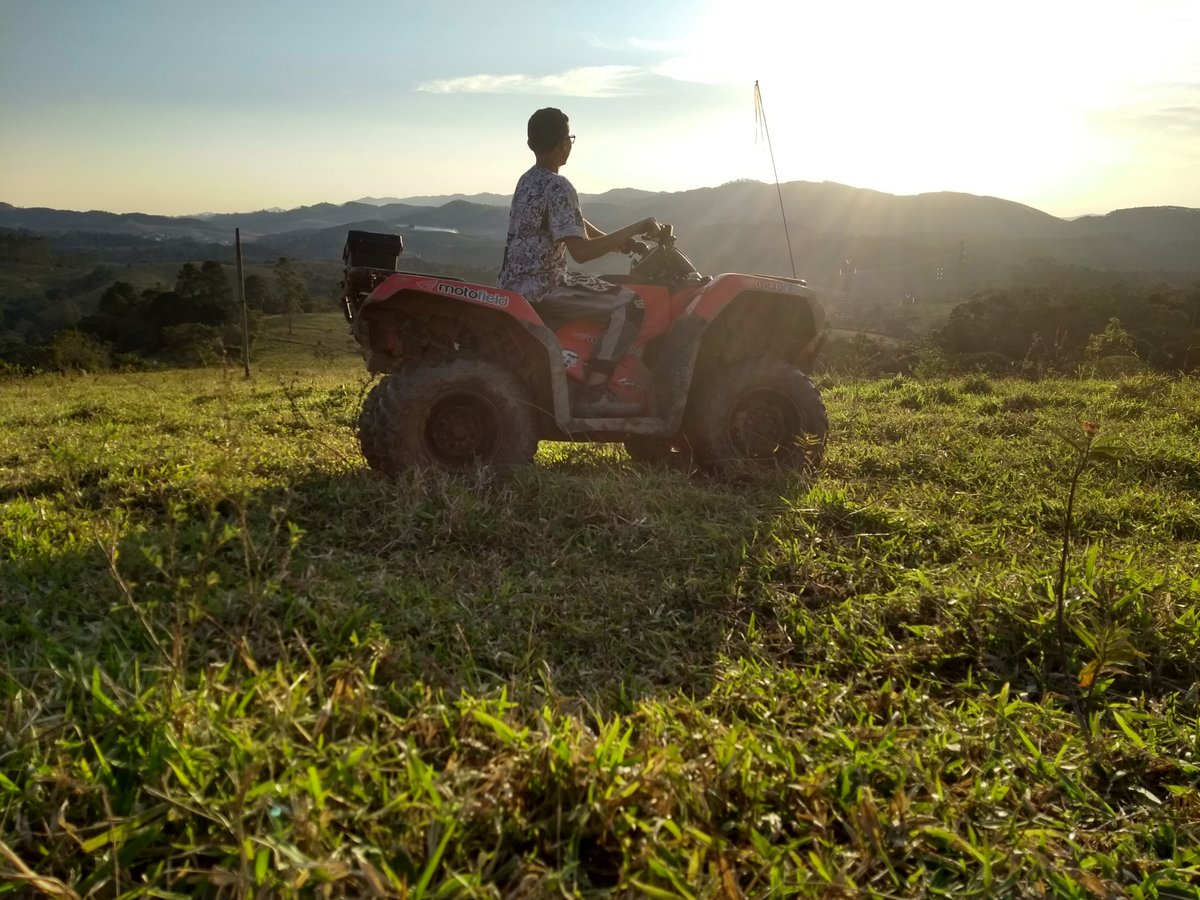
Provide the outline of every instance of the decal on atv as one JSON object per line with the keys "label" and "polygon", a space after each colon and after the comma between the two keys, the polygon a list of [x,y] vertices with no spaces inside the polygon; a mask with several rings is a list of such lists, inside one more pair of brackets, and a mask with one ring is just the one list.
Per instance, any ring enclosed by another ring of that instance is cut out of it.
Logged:
{"label": "decal on atv", "polygon": [[795,285],[783,282],[754,279],[750,281],[750,287],[754,289],[767,290],[778,292],[796,294],[803,294],[807,293],[807,289],[799,285]]}
{"label": "decal on atv", "polygon": [[506,308],[509,304],[509,299],[506,295],[492,293],[483,289],[469,287],[462,284],[439,282],[436,289],[439,292],[501,308]]}
{"label": "decal on atv", "polygon": [[563,367],[569,369],[579,362],[579,355],[576,351],[568,349],[561,350]]}

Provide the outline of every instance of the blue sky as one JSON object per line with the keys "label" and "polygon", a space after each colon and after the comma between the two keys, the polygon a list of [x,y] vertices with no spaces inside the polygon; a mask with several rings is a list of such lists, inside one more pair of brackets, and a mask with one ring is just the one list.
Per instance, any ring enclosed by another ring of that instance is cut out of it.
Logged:
{"label": "blue sky", "polygon": [[895,193],[949,190],[999,196],[1065,216],[1142,205],[1200,205],[1200,5],[1193,0],[1009,0],[1003,4],[968,0],[732,2],[554,2],[237,0],[0,0],[0,199],[15,205],[178,214],[294,206],[378,196],[508,191],[533,159],[524,145],[524,122],[538,106],[557,105],[569,114],[579,142],[564,172],[583,193],[625,187],[674,191],[742,178],[772,180],[771,160],[754,120],[753,83],[759,79],[780,179],[830,181]]}

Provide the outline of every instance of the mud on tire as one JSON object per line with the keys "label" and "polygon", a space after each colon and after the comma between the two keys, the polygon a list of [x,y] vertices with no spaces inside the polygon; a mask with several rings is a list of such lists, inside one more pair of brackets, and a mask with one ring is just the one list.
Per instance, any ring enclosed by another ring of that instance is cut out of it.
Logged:
{"label": "mud on tire", "polygon": [[718,470],[742,463],[812,472],[819,466],[823,453],[828,426],[827,414],[819,393],[807,376],[797,368],[780,359],[760,358],[740,362],[698,387],[689,404],[685,419],[685,427],[697,466]]}
{"label": "mud on tire", "polygon": [[359,417],[358,433],[363,455],[371,468],[391,476],[411,466],[430,466],[463,471],[487,466],[502,474],[531,461],[538,444],[531,398],[524,384],[506,368],[488,360],[471,357],[458,357],[442,361],[414,363],[380,381],[368,394]]}

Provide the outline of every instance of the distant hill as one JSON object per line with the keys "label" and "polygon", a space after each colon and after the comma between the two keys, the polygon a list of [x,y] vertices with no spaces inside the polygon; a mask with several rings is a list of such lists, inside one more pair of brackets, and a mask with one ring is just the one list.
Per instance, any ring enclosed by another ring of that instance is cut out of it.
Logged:
{"label": "distant hill", "polygon": [[0,227],[19,228],[39,233],[74,231],[132,235],[148,237],[202,239],[216,233],[209,223],[199,218],[161,216],[138,213],[117,214],[100,211],[75,212],[44,208],[19,208],[3,202],[0,206]]}
{"label": "distant hill", "polygon": [[[612,229],[651,214],[675,225],[682,247],[703,271],[789,271],[791,265],[780,210],[781,193],[798,272],[817,286],[842,290],[852,282],[857,291],[887,297],[899,292],[958,293],[1005,281],[1013,269],[1039,256],[1103,271],[1150,273],[1179,281],[1200,276],[1200,210],[1180,207],[1137,208],[1068,220],[1000,198],[945,192],[903,196],[831,183],[791,182],[780,186],[741,180],[718,187],[659,193],[626,187],[580,198],[586,215],[601,228]],[[343,204],[325,203],[293,209],[178,217],[14,207],[0,202],[0,227],[49,236],[56,251],[82,249],[112,263],[205,258],[206,248],[229,246],[238,227],[248,257],[264,259],[272,254],[337,262],[349,227],[403,233],[407,253],[427,261],[495,270],[499,266],[507,224],[509,198],[496,193],[396,198],[367,198]]]}
{"label": "distant hill", "polygon": [[[422,206],[441,206],[454,201],[463,201],[480,205],[510,207],[512,194],[487,193],[467,194],[456,193],[447,195],[428,195],[402,198],[386,197],[364,197],[354,202],[378,206],[399,205]],[[618,188],[599,194],[580,194],[581,203],[596,202],[629,205],[644,199],[659,196],[667,192],[654,192],[631,188]]]}
{"label": "distant hill", "polygon": [[401,205],[418,206],[440,206],[453,201],[463,201],[483,205],[508,207],[511,201],[511,195],[504,195],[492,193],[479,193],[470,195],[459,194],[428,196],[420,196],[404,198],[378,198],[370,197],[362,198],[356,202],[377,206]]}
{"label": "distant hill", "polygon": [[[1122,235],[1133,241],[1158,244],[1200,240],[1200,210],[1180,207],[1160,207],[1117,210],[1101,216],[1062,219],[1021,204],[999,198],[952,192],[896,195],[832,183],[790,182],[779,187],[792,228],[842,235],[984,237],[1015,240]],[[246,239],[292,231],[339,227],[355,221],[373,219],[398,225],[435,227],[482,234],[503,233],[507,226],[508,195],[480,194],[365,199],[341,204],[326,203],[290,209],[180,217],[15,207],[0,202],[0,226],[40,232],[88,231],[202,239],[227,238],[236,226]],[[581,203],[590,220],[606,219],[605,227],[615,227],[650,214],[689,230],[705,226],[780,223],[779,195],[774,186],[754,181],[736,181],[717,187],[675,192],[654,192],[628,188],[581,196]]]}
{"label": "distant hill", "polygon": [[1123,209],[1100,216],[1087,216],[1072,220],[1071,234],[1112,235],[1127,235],[1146,242],[1172,243],[1180,241],[1200,241],[1200,209],[1181,207],[1166,206]]}

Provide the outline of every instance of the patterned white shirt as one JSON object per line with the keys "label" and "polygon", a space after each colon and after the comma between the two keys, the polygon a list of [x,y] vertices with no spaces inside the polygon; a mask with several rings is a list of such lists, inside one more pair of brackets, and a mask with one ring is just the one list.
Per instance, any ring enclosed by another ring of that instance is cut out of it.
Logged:
{"label": "patterned white shirt", "polygon": [[536,302],[558,285],[574,281],[566,267],[566,249],[562,239],[573,236],[587,237],[577,193],[570,181],[563,176],[536,165],[521,176],[515,189],[511,209],[504,260],[498,278],[498,287],[520,293],[531,302]]}

